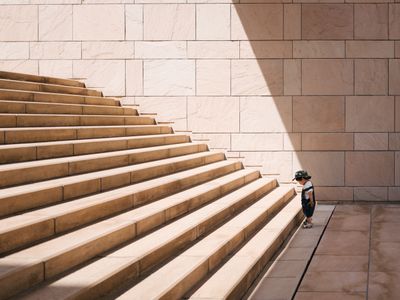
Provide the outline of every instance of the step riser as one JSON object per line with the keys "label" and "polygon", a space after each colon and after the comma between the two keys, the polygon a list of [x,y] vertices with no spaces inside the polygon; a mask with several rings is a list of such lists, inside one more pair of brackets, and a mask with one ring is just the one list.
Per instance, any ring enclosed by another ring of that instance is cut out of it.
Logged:
{"label": "step riser", "polygon": [[0,100],[0,113],[39,114],[63,114],[86,115],[138,115],[137,110],[132,108],[127,107],[105,106],[95,106],[56,104],[48,103],[30,103],[20,102],[4,101]]}
{"label": "step riser", "polygon": [[75,143],[56,145],[42,146],[38,146],[3,149],[0,148],[0,163],[12,163],[62,157],[78,155],[91,154],[105,152],[134,149],[156,146],[191,142],[189,136],[182,136],[178,135],[176,136],[145,138],[139,139],[135,138],[113,141],[95,142]]}
{"label": "step riser", "polygon": [[55,141],[83,139],[102,138],[131,136],[161,134],[169,134],[173,132],[171,127],[167,126],[140,126],[136,128],[132,127],[108,128],[100,128],[58,129],[56,128],[52,130],[22,130],[15,131],[11,130],[3,131],[0,130],[0,144],[12,144],[38,142]]}
{"label": "step riser", "polygon": [[3,197],[0,202],[0,216],[5,216],[35,208],[56,203],[111,190],[154,178],[160,176],[189,169],[189,168],[222,160],[224,159],[224,154],[215,154],[201,159],[197,158],[195,159],[185,160],[181,162],[165,164],[132,172],[133,171],[122,172],[117,174],[100,177],[94,179],[82,180],[77,183],[62,185],[50,188],[15,196]]}
{"label": "step riser", "polygon": [[13,80],[28,81],[42,83],[55,84],[69,86],[73,86],[78,87],[85,88],[85,84],[79,81],[66,79],[35,75],[18,73],[2,71],[0,71],[0,78],[5,79]]}

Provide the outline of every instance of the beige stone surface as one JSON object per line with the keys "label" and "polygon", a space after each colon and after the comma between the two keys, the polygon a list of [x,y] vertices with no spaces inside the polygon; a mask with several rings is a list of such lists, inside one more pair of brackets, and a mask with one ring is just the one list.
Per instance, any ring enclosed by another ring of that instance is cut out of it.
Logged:
{"label": "beige stone surface", "polygon": [[[394,177],[393,175],[395,171],[394,162],[394,153],[388,152],[377,152],[370,151],[366,152],[346,152],[346,185],[351,186],[389,186],[394,185]],[[371,173],[376,174],[373,177],[364,175]]]}
{"label": "beige stone surface", "polygon": [[315,255],[312,259],[311,263],[308,269],[313,272],[368,272],[368,264],[369,256],[347,256],[325,255]]}
{"label": "beige stone surface", "polygon": [[196,40],[230,40],[230,24],[231,6],[228,4],[205,4],[203,5],[198,5],[196,8]]}
{"label": "beige stone surface", "polygon": [[395,44],[395,56],[396,58],[400,58],[400,41],[396,41]]}
{"label": "beige stone surface", "polygon": [[30,57],[34,59],[81,59],[81,43],[77,42],[30,42]]}
{"label": "beige stone surface", "polygon": [[302,150],[346,150],[353,150],[354,144],[353,138],[353,134],[349,133],[302,133]]}
{"label": "beige stone surface", "polygon": [[287,95],[300,95],[301,93],[301,79],[302,81],[301,74],[301,60],[284,60],[284,94]]}
{"label": "beige stone surface", "polygon": [[144,40],[195,40],[195,6],[188,4],[167,4],[153,5],[144,5]]}
{"label": "beige stone surface", "polygon": [[55,41],[66,40],[72,40],[72,15],[73,9],[72,5],[40,5],[39,8],[39,40],[44,41],[57,40]]}
{"label": "beige stone surface", "polygon": [[25,42],[0,42],[0,59],[6,60],[11,59],[28,59],[29,57],[29,43]]}
{"label": "beige stone surface", "polygon": [[323,200],[333,201],[337,201],[339,199],[343,201],[352,201],[353,199],[353,188],[349,187],[318,187],[318,199]]}
{"label": "beige stone surface", "polygon": [[[312,96],[310,97],[304,96],[293,98],[293,132],[341,132],[344,130],[345,122],[344,118],[345,104],[344,98],[339,96]],[[308,116],[312,116],[312,118],[306,117]]]}
{"label": "beige stone surface", "polygon": [[280,60],[249,60],[233,60],[231,65],[232,91],[232,95],[283,95],[283,62]]}
{"label": "beige stone surface", "polygon": [[135,58],[146,59],[160,59],[164,58],[166,59],[177,58],[175,59],[182,58],[186,58],[186,54],[187,50],[186,46],[186,42],[178,41],[149,42],[144,41],[142,42],[135,42]]}
{"label": "beige stone surface", "polygon": [[125,5],[125,29],[126,39],[129,40],[142,40],[143,38],[143,5]]}
{"label": "beige stone surface", "polygon": [[349,58],[394,58],[394,41],[346,41],[346,57]]}
{"label": "beige stone surface", "polygon": [[300,133],[284,133],[284,150],[301,150],[302,144],[301,146],[302,141],[302,137]]}
{"label": "beige stone surface", "polygon": [[72,73],[72,65],[73,65],[72,61],[66,60],[40,60],[39,63],[40,74],[42,75],[60,77],[70,78],[73,76]]}
{"label": "beige stone surface", "polygon": [[0,61],[0,68],[4,71],[19,72],[33,74],[38,74],[39,70],[39,65],[37,60],[2,60],[4,61]]}
{"label": "beige stone surface", "polygon": [[134,42],[82,42],[82,58],[85,59],[130,59],[134,58]]}
{"label": "beige stone surface", "polygon": [[252,5],[240,4],[236,4],[232,10],[231,39],[236,40],[278,40],[283,38],[283,6],[278,4],[256,4]]}
{"label": "beige stone surface", "polygon": [[364,59],[362,60],[355,60],[355,94],[360,95],[387,95],[388,91],[388,60],[379,59],[369,60]]}
{"label": "beige stone surface", "polygon": [[128,95],[132,95],[132,96],[136,95],[138,96],[143,95],[144,88],[143,87],[143,61],[139,60],[129,60],[127,61],[126,62],[126,94]]}
{"label": "beige stone surface", "polygon": [[262,166],[261,173],[283,181],[289,181],[293,178],[292,165],[292,152],[283,152],[275,151],[273,152],[240,152],[244,157],[244,165],[258,165]]}
{"label": "beige stone surface", "polygon": [[389,140],[389,134],[387,133],[355,133],[354,136],[354,150],[388,150]]}
{"label": "beige stone surface", "polygon": [[319,255],[327,255],[346,256],[350,253],[357,256],[364,256],[368,255],[369,247],[369,232],[361,231],[326,231],[317,249],[316,254]]}
{"label": "beige stone surface", "polygon": [[354,200],[357,201],[384,201],[388,200],[388,188],[384,187],[358,187],[354,188]]}
{"label": "beige stone surface", "polygon": [[193,58],[207,58],[211,59],[234,58],[239,58],[239,41],[187,41],[188,49],[188,58],[192,59]]}
{"label": "beige stone surface", "polygon": [[302,39],[319,39],[323,40],[330,39],[353,39],[353,6],[349,4],[306,4],[302,6]]}
{"label": "beige stone surface", "polygon": [[389,132],[394,131],[394,98],[387,96],[359,96],[355,97],[346,97],[346,131],[357,132]]}
{"label": "beige stone surface", "polygon": [[250,58],[254,59],[271,58],[292,58],[292,43],[288,41],[240,41],[240,58]]}
{"label": "beige stone surface", "polygon": [[356,4],[354,7],[354,39],[388,39],[388,4]]}
{"label": "beige stone surface", "polygon": [[38,10],[37,6],[33,5],[0,5],[0,41],[34,41],[38,39]]}
{"label": "beige stone surface", "polygon": [[73,36],[75,40],[123,40],[125,35],[124,20],[124,5],[81,5],[79,6],[75,6],[73,10]]}
{"label": "beige stone surface", "polygon": [[345,41],[293,41],[293,58],[308,58],[310,59],[315,58],[345,58]]}
{"label": "beige stone surface", "polygon": [[399,286],[397,283],[400,279],[400,272],[370,272],[370,278],[368,288],[368,299],[375,300],[382,299],[382,295],[386,300],[396,300],[400,292]]}
{"label": "beige stone surface", "polygon": [[331,292],[297,292],[295,298],[293,299],[298,300],[317,300],[321,299],[328,300],[334,300],[338,299],[339,296],[341,300],[365,300],[366,298],[366,293],[356,292],[358,293],[350,292],[352,293]]}
{"label": "beige stone surface", "polygon": [[262,133],[258,134],[232,134],[232,151],[264,151],[279,150],[283,150],[283,134],[265,134]]}
{"label": "beige stone surface", "polygon": [[302,60],[302,91],[303,95],[347,95],[353,93],[353,60],[337,59],[314,59],[310,60]]}
{"label": "beige stone surface", "polygon": [[229,60],[198,60],[196,63],[196,95],[211,95],[216,96],[220,95],[222,96],[230,94],[231,84],[230,77],[231,79],[231,71],[230,66],[231,64]]}
{"label": "beige stone surface", "polygon": [[301,5],[284,5],[284,39],[288,40],[293,39],[293,40],[300,39],[301,39]]}
{"label": "beige stone surface", "polygon": [[389,94],[392,95],[400,95],[400,59],[395,59],[393,60],[389,60]]}
{"label": "beige stone surface", "polygon": [[389,4],[389,38],[392,39],[400,39],[400,5],[398,4]]}

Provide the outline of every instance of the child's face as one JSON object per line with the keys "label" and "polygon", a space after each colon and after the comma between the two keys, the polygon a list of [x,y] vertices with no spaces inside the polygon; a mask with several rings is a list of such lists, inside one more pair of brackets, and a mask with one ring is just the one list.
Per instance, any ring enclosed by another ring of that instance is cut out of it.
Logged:
{"label": "child's face", "polygon": [[305,181],[305,179],[303,178],[301,179],[296,179],[296,180],[299,184],[304,185]]}

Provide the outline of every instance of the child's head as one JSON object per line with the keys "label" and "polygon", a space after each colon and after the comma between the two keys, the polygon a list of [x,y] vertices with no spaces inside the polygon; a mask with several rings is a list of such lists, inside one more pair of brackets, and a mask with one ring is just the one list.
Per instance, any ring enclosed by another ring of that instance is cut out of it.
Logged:
{"label": "child's head", "polygon": [[292,180],[296,180],[298,183],[303,184],[308,180],[312,178],[311,177],[308,173],[308,172],[304,170],[300,170],[295,173],[295,178]]}

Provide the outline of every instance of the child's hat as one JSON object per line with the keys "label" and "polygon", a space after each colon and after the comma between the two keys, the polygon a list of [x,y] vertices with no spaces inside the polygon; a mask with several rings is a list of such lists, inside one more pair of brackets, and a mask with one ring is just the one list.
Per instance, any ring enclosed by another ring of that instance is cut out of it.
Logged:
{"label": "child's hat", "polygon": [[308,173],[308,172],[304,170],[300,170],[295,173],[295,178],[292,179],[295,180],[299,180],[304,179],[302,178],[309,180],[307,179],[311,179],[311,177]]}

